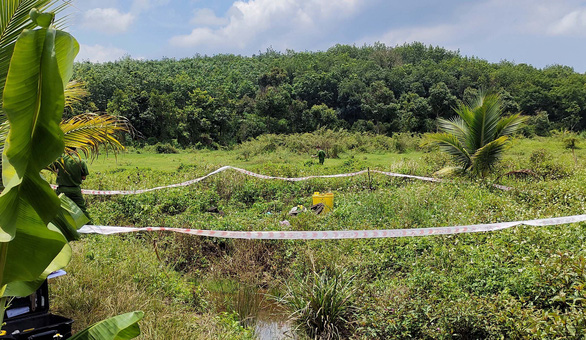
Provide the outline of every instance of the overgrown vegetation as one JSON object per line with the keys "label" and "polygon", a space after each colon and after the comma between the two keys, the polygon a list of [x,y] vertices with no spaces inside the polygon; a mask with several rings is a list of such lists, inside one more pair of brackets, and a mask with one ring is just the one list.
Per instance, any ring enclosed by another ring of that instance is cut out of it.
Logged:
{"label": "overgrown vegetation", "polygon": [[[53,280],[52,301],[58,313],[77,319],[75,327],[81,328],[107,314],[140,308],[146,312],[141,327],[145,339],[165,337],[179,339],[207,338],[246,339],[254,337],[254,329],[240,322],[268,307],[256,304],[253,291],[283,298],[299,282],[316,280],[333,268],[345,273],[338,282],[352,292],[352,306],[358,306],[340,332],[350,339],[461,338],[560,339],[584,337],[584,250],[585,223],[546,227],[517,227],[496,232],[395,239],[323,241],[270,241],[214,239],[164,233],[150,233],[115,236],[87,236],[75,245],[73,261],[66,276]],[[428,183],[376,175],[347,178],[321,179],[292,183],[255,179],[236,172],[225,172],[188,187],[162,190],[135,196],[88,197],[90,211],[96,224],[176,227],[227,230],[318,230],[414,228],[497,222],[582,214],[586,208],[586,173],[582,165],[586,157],[585,150],[576,147],[577,166],[571,153],[565,147],[563,133],[546,138],[515,138],[494,173],[481,180],[458,176],[449,183]],[[114,169],[114,158],[94,161],[86,187],[106,189],[139,189],[175,183],[202,176],[226,164],[235,165],[263,174],[293,177],[356,171],[367,168],[427,176],[451,163],[439,150],[417,148],[419,137],[403,136],[406,148],[378,151],[368,143],[376,141],[369,137],[356,147],[341,147],[337,158],[329,158],[323,167],[307,166],[310,153],[291,151],[288,140],[318,138],[309,134],[290,137],[269,135],[246,145],[253,150],[263,150],[271,140],[278,145],[273,150],[250,154],[245,161],[241,149],[170,154],[147,153],[141,149],[118,156],[119,167]],[[310,205],[313,191],[334,192],[334,211],[326,216],[303,213],[291,218],[287,213],[296,204]],[[489,185],[500,176],[521,168],[531,170],[539,176],[502,176],[498,182],[515,188],[505,192]],[[345,132],[328,132],[333,147],[365,136]],[[74,285],[81,288],[72,295],[66,288]],[[214,206],[224,214],[208,212]],[[115,289],[115,298],[103,299]]]}

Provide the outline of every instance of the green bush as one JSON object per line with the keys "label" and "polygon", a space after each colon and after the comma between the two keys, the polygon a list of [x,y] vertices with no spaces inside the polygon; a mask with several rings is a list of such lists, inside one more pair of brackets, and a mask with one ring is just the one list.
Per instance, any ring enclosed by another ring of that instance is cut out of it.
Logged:
{"label": "green bush", "polygon": [[162,154],[175,154],[180,152],[172,145],[167,143],[158,143],[155,145],[155,149],[157,153]]}
{"label": "green bush", "polygon": [[564,178],[569,176],[570,172],[564,165],[558,162],[553,161],[553,157],[546,149],[540,149],[535,151],[530,155],[529,162],[532,170],[536,173],[543,178],[552,179],[552,180]]}

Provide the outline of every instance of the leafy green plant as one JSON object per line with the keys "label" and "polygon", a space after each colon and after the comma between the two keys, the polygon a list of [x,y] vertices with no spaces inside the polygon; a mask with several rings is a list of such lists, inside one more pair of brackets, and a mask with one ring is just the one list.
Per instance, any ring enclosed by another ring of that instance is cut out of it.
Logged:
{"label": "leafy green plant", "polygon": [[[4,88],[3,107],[10,125],[3,154],[2,176],[6,187],[0,195],[0,294],[0,319],[4,316],[8,296],[27,296],[36,290],[48,274],[67,265],[71,257],[71,248],[67,242],[78,237],[76,228],[88,221],[78,208],[64,197],[59,198],[39,173],[44,168],[60,156],[64,149],[63,134],[59,126],[64,106],[64,88],[72,73],[73,60],[79,49],[77,41],[69,34],[55,29],[52,25],[54,18],[54,13],[43,13],[34,8],[29,11],[32,22],[42,28],[23,31],[16,40]],[[126,316],[106,322],[74,338],[79,339],[99,338],[104,339],[129,339],[139,334],[137,321],[142,318],[142,312],[133,312]],[[116,321],[127,317],[129,321],[121,324]]]}
{"label": "leafy green plant", "polygon": [[347,279],[343,274],[325,271],[319,274],[315,270],[312,274],[288,287],[287,293],[278,300],[293,311],[291,316],[295,323],[309,336],[316,339],[339,339],[344,337],[352,324],[353,313],[357,310],[357,306],[353,303],[353,296],[356,290],[353,284],[353,278]]}
{"label": "leafy green plant", "polygon": [[[10,123],[10,127],[3,155],[3,181],[7,186],[0,196],[0,238],[3,257],[0,265],[3,293],[11,292],[18,296],[25,296],[33,292],[36,288],[34,284],[24,287],[17,282],[37,281],[43,277],[45,270],[53,260],[67,245],[67,241],[62,234],[51,231],[51,226],[46,226],[58,215],[60,208],[60,201],[49,185],[38,175],[42,169],[59,157],[63,149],[62,133],[58,125],[63,107],[63,89],[67,79],[71,76],[73,59],[79,47],[74,38],[68,34],[49,27],[53,17],[47,23],[45,14],[39,15],[37,10],[31,10],[31,18],[42,20],[45,28],[23,32],[16,42],[4,91],[4,110]],[[11,244],[23,240],[28,236],[34,239],[20,247]],[[38,260],[37,265],[26,262]],[[27,248],[31,253],[27,254]],[[13,285],[19,285],[18,289]]]}
{"label": "leafy green plant", "polygon": [[[130,132],[134,130],[125,118],[106,115],[101,115],[86,113],[61,121],[60,126],[64,133],[65,147],[71,151],[77,148],[76,153],[83,153],[87,157],[95,157],[99,152],[101,147],[111,148],[115,152],[123,150],[123,146],[116,138],[117,133]],[[50,8],[57,13],[67,7],[69,3],[52,0],[34,0],[30,1],[20,0],[10,0],[1,3],[0,10],[2,21],[0,25],[0,93],[3,93],[9,65],[16,40],[22,30],[37,27],[28,15],[33,8],[37,11]],[[67,83],[64,89],[65,105],[70,106],[89,94],[83,87],[83,82],[72,81]],[[0,112],[0,152],[2,152],[8,135],[9,125],[4,113]],[[4,188],[0,178],[0,189]],[[40,13],[37,17],[43,17]],[[2,163],[0,159],[0,170]],[[59,23],[54,25],[58,27]]]}
{"label": "leafy green plant", "polygon": [[120,315],[99,322],[76,334],[69,339],[74,340],[113,339],[118,340],[125,340],[134,338],[140,335],[140,330],[137,322],[141,320],[144,314],[143,312],[132,312]]}
{"label": "leafy green plant", "polygon": [[552,156],[550,152],[544,149],[539,149],[532,152],[529,158],[529,163],[533,171],[537,173],[540,177],[550,179],[560,179],[569,176],[569,170],[561,163],[552,161]]}
{"label": "leafy green plant", "polygon": [[576,156],[575,151],[578,147],[578,144],[579,140],[575,133],[569,133],[567,137],[563,139],[564,145],[564,147],[571,150],[574,160],[575,165],[577,165],[577,160]]}
{"label": "leafy green plant", "polygon": [[510,140],[510,136],[514,134],[525,120],[519,113],[514,114],[507,117],[503,117],[501,100],[498,94],[488,94],[480,93],[474,100],[466,105],[460,105],[455,111],[459,116],[449,120],[439,118],[439,127],[442,132],[429,135],[427,143],[438,144],[441,150],[453,156],[458,164],[460,170],[469,171],[479,175],[484,176],[494,169],[496,164],[501,158],[506,146]]}

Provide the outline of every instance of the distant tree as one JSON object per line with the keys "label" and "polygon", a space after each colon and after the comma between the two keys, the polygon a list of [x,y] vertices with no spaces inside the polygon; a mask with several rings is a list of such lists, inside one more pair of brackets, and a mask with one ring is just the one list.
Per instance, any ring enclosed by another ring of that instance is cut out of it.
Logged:
{"label": "distant tree", "polygon": [[308,131],[313,131],[319,128],[335,129],[343,126],[344,122],[338,119],[336,111],[330,108],[323,104],[312,106],[307,112],[306,110],[306,115],[309,116],[313,123],[313,128]]}
{"label": "distant tree", "polygon": [[479,95],[479,90],[475,88],[471,87],[469,87],[465,89],[463,95],[463,102],[466,103],[474,102]]}
{"label": "distant tree", "polygon": [[563,140],[565,149],[571,149],[575,164],[576,166],[577,164],[577,158],[575,154],[575,149],[577,149],[579,140],[576,134],[572,132],[567,132],[565,133],[566,137]]}
{"label": "distant tree", "polygon": [[442,82],[433,85],[430,89],[429,94],[428,101],[434,113],[436,118],[445,117],[456,106],[458,102],[456,97],[452,94],[446,84]]}
{"label": "distant tree", "polygon": [[373,52],[371,53],[371,57],[380,67],[389,69],[398,66],[402,64],[401,56],[396,52],[394,48],[385,46],[385,44],[379,42],[375,42],[373,48],[372,46]]}
{"label": "distant tree", "polygon": [[361,108],[364,119],[370,121],[374,124],[383,123],[389,124],[396,120],[399,110],[399,106],[396,101],[393,91],[388,88],[383,81],[377,81],[372,83],[364,94],[362,98]]}
{"label": "distant tree", "polygon": [[549,120],[548,113],[545,111],[540,111],[532,116],[528,116],[525,126],[523,128],[523,134],[527,136],[535,136],[533,135],[542,136],[549,136],[552,128],[551,123]]}
{"label": "distant tree", "polygon": [[341,118],[350,123],[362,118],[362,111],[361,109],[362,97],[367,87],[357,74],[353,74],[350,78],[345,79],[339,84],[338,91],[339,95],[338,98],[338,102]]}
{"label": "distant tree", "polygon": [[[264,133],[289,133],[295,131],[307,131],[322,125],[316,121],[311,108],[324,104],[336,113],[337,122],[350,128],[357,120],[372,121],[376,131],[403,131],[418,132],[437,130],[437,118],[446,118],[459,101],[468,102],[477,97],[478,88],[502,89],[503,111],[520,111],[529,117],[546,110],[551,128],[583,130],[586,124],[586,75],[574,72],[571,68],[557,65],[540,70],[528,65],[504,61],[494,64],[482,59],[463,57],[457,52],[417,43],[391,47],[378,43],[371,46],[337,45],[323,52],[278,52],[270,49],[260,55],[249,57],[230,55],[200,56],[178,60],[136,60],[126,57],[114,62],[95,64],[84,62],[75,64],[74,78],[86,82],[89,96],[65,114],[69,117],[78,113],[102,111],[124,116],[146,137],[156,141],[162,138],[178,138],[185,142],[198,140],[187,127],[185,119],[199,109],[190,104],[190,93],[197,89],[207,92],[214,100],[213,108],[205,110],[205,120],[194,119],[200,123],[212,132],[201,132],[215,143],[230,144]],[[154,125],[162,123],[170,126],[163,128]],[[362,122],[358,126],[373,126]]]}
{"label": "distant tree", "polygon": [[271,71],[260,76],[258,82],[261,90],[263,90],[270,86],[277,87],[284,83],[287,79],[287,72],[280,68],[274,67]]}
{"label": "distant tree", "polygon": [[420,132],[435,131],[434,122],[432,118],[432,109],[425,98],[410,92],[402,95],[399,101],[400,106],[399,115],[399,123],[400,131],[405,132]]}
{"label": "distant tree", "polygon": [[520,111],[520,107],[519,105],[511,94],[507,91],[503,89],[499,92],[500,99],[501,97],[502,107],[502,111],[505,112],[518,112]]}
{"label": "distant tree", "polygon": [[468,171],[481,176],[485,176],[491,171],[502,156],[505,146],[510,142],[510,136],[518,130],[526,119],[518,113],[503,117],[502,104],[498,94],[486,94],[481,92],[475,101],[460,105],[455,111],[459,115],[451,120],[439,119],[439,127],[442,132],[429,135],[428,142],[439,145],[441,150],[453,156],[459,165],[460,170]]}

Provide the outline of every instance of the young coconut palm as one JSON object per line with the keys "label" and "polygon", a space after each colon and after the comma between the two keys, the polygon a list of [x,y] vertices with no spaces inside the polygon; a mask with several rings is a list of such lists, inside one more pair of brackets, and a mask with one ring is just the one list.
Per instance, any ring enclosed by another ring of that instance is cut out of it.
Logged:
{"label": "young coconut palm", "polygon": [[453,156],[460,166],[456,168],[442,169],[442,171],[451,171],[458,170],[471,172],[484,177],[493,169],[502,156],[503,152],[510,141],[510,136],[518,130],[526,118],[517,113],[507,116],[503,116],[501,101],[499,95],[495,93],[490,94],[480,93],[476,99],[455,109],[458,116],[448,120],[439,118],[439,128],[441,132],[428,135],[428,143],[439,145],[441,150]]}

